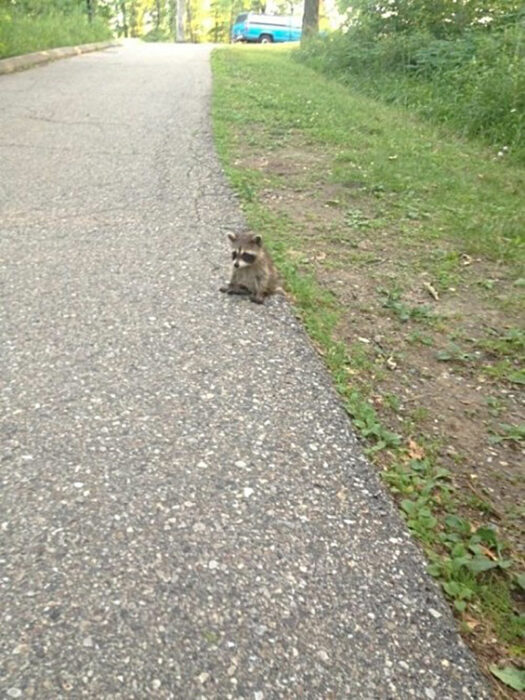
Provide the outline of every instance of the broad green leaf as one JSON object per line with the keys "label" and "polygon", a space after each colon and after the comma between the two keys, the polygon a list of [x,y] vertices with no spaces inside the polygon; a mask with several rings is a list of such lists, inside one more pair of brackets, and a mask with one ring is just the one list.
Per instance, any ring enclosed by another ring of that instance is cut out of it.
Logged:
{"label": "broad green leaf", "polygon": [[510,559],[499,559],[498,558],[497,563],[500,568],[505,569],[510,568],[514,562]]}
{"label": "broad green leaf", "polygon": [[466,565],[469,570],[476,574],[496,568],[499,565],[497,561],[493,561],[486,557],[480,556],[476,556],[467,563]]}
{"label": "broad green leaf", "polygon": [[470,524],[465,520],[455,515],[448,515],[445,519],[445,523],[448,528],[459,532],[465,534],[470,534]]}
{"label": "broad green leaf", "polygon": [[495,676],[505,684],[517,691],[521,691],[525,690],[525,671],[510,666],[501,669],[492,664],[489,668],[493,675]]}
{"label": "broad green leaf", "polygon": [[441,573],[441,568],[439,564],[435,563],[431,564],[429,564],[427,568],[427,572],[433,577],[439,577]]}
{"label": "broad green leaf", "polygon": [[479,537],[481,541],[488,545],[496,547],[497,545],[497,537],[495,532],[492,528],[486,527],[479,527],[476,531],[475,535]]}
{"label": "broad green leaf", "polygon": [[416,505],[414,502],[407,499],[404,499],[401,503],[402,508],[407,514],[412,515],[414,514],[416,509]]}
{"label": "broad green leaf", "polygon": [[460,594],[461,588],[460,584],[455,581],[451,581],[443,583],[443,588],[447,594],[452,597],[456,597]]}
{"label": "broad green leaf", "polygon": [[454,545],[454,546],[451,551],[451,556],[455,559],[457,559],[465,556],[466,554],[466,549],[463,543],[459,542]]}

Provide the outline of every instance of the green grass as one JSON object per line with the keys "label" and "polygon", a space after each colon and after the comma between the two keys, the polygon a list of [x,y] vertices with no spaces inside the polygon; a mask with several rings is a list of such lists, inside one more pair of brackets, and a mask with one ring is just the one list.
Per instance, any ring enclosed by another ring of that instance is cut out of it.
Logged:
{"label": "green grass", "polygon": [[[307,144],[319,145],[333,153],[336,163],[329,177],[340,182],[357,183],[372,196],[384,203],[390,220],[405,225],[411,236],[438,242],[442,238],[453,241],[460,252],[523,264],[525,249],[523,222],[525,218],[525,174],[523,170],[495,160],[491,153],[411,117],[407,112],[350,92],[320,75],[289,60],[289,48],[264,52],[241,48],[216,53],[214,60],[215,74],[221,81],[221,94],[216,93],[214,110],[219,143],[234,131],[250,141],[252,147],[285,147],[299,134]],[[228,105],[234,99],[238,110],[233,116]],[[230,112],[226,120],[220,112],[225,109]]]}
{"label": "green grass", "polygon": [[299,53],[301,60],[363,93],[388,103],[408,106],[424,118],[445,123],[460,134],[479,139],[491,145],[499,156],[525,163],[525,57],[524,46],[525,32],[523,21],[517,20],[497,29],[471,28],[462,35],[438,39],[428,33],[415,31],[394,33],[388,36],[375,33],[358,22],[349,32],[335,32],[318,40],[309,42]]}
{"label": "green grass", "polygon": [[[441,445],[418,431],[429,415],[425,406],[412,405],[398,432],[385,425],[373,402],[377,384],[397,356],[379,353],[369,344],[340,341],[337,331],[345,311],[334,290],[321,285],[310,262],[310,235],[298,224],[293,212],[278,212],[265,204],[264,193],[271,192],[301,195],[336,186],[349,193],[350,207],[331,194],[325,201],[326,212],[340,217],[314,228],[318,251],[326,242],[328,254],[324,270],[369,263],[370,252],[359,249],[358,242],[380,236],[393,245],[398,277],[376,288],[376,309],[389,315],[407,339],[407,346],[442,353],[441,361],[468,368],[478,356],[453,341],[442,349],[432,335],[446,332],[451,319],[444,320],[428,306],[406,302],[398,280],[422,270],[431,270],[440,294],[461,283],[465,270],[476,256],[496,264],[513,291],[504,303],[515,311],[522,302],[524,243],[521,223],[525,218],[525,173],[520,168],[493,158],[490,151],[462,140],[395,107],[385,105],[349,90],[291,59],[289,47],[236,47],[213,52],[214,91],[212,110],[217,149],[231,183],[239,194],[248,225],[263,235],[293,297],[296,310],[329,369],[335,385],[369,455],[381,465],[383,476],[398,500],[409,527],[425,546],[433,572],[456,608],[492,622],[492,632],[507,644],[518,644],[523,622],[515,612],[512,592],[517,585],[516,568],[503,541],[490,528],[479,525],[491,512],[491,506],[469,492],[463,494],[437,459]],[[522,335],[513,327],[478,344],[473,348],[492,353],[508,364],[504,372],[509,373],[516,351],[522,349]],[[284,163],[307,163],[292,180],[254,163],[273,155]],[[495,439],[514,442],[522,439],[522,428],[500,422]],[[401,399],[393,392],[383,395],[385,410],[398,415]],[[477,285],[492,307],[500,304],[492,288]],[[315,214],[301,212],[304,221],[315,222]],[[373,313],[373,300],[361,312]],[[334,249],[340,253],[337,261],[329,258]],[[476,525],[469,519],[475,507]]]}
{"label": "green grass", "polygon": [[0,8],[0,58],[4,58],[53,48],[101,41],[111,38],[111,32],[105,21],[96,18],[90,25],[85,14],[80,12],[65,14],[54,14],[35,16],[25,15],[21,12],[15,12],[10,13]]}

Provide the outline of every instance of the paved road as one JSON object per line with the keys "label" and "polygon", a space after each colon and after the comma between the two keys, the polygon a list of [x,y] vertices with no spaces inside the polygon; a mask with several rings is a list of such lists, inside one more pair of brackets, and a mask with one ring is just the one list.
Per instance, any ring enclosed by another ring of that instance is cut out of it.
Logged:
{"label": "paved road", "polygon": [[2,374],[2,442],[0,522],[0,688],[7,698],[299,698],[480,698],[489,697],[448,611],[394,509],[360,452],[328,377],[285,301],[276,297],[263,307],[218,293],[230,261],[224,233],[242,227],[242,217],[214,156],[209,121],[210,86],[209,47],[137,45],[77,57],[0,79]]}

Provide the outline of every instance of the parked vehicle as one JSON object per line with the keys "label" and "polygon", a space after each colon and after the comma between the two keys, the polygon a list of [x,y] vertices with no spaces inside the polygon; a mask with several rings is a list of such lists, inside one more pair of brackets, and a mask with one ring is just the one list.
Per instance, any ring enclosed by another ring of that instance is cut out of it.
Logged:
{"label": "parked vehicle", "polygon": [[232,30],[232,42],[239,42],[276,43],[279,42],[298,41],[301,39],[302,27],[302,18],[290,16],[264,15],[246,12],[238,15],[235,20]]}

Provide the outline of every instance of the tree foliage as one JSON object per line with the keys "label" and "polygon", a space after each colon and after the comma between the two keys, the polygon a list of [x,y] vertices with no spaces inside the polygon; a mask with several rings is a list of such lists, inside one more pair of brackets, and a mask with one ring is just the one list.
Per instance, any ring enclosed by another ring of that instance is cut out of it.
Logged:
{"label": "tree foliage", "polygon": [[504,146],[510,158],[525,163],[525,6],[513,0],[456,0],[352,0],[353,8],[346,28],[301,46],[301,56],[312,65],[340,78],[370,96],[408,107],[422,116],[443,122],[467,136],[479,138],[500,149]]}
{"label": "tree foliage", "polygon": [[[268,0],[0,0],[0,10],[34,18],[81,15],[90,20],[104,20],[118,37],[139,37],[154,41],[159,40],[228,42],[235,17],[241,12],[248,10],[260,13],[266,12]],[[305,35],[318,33],[319,0],[305,0]],[[276,7],[279,14],[295,14],[303,0],[275,0],[271,9]]]}
{"label": "tree foliage", "polygon": [[523,0],[337,0],[340,10],[349,12],[352,23],[365,26],[375,34],[384,35],[400,33],[427,32],[438,38],[462,35],[468,28],[481,27],[493,27],[505,22],[514,21],[523,8]]}

